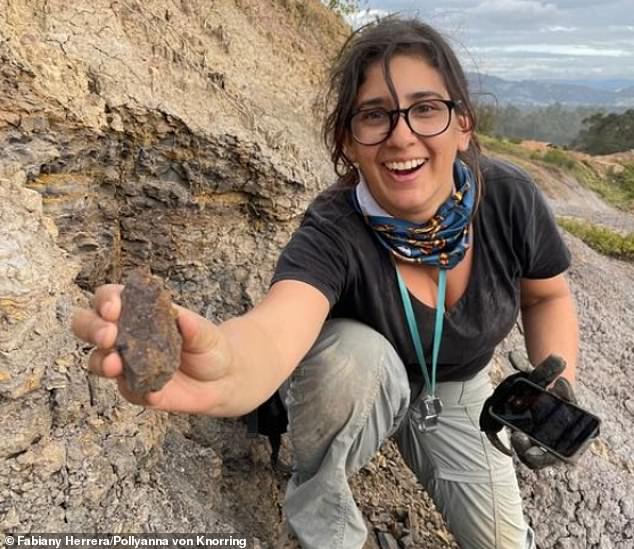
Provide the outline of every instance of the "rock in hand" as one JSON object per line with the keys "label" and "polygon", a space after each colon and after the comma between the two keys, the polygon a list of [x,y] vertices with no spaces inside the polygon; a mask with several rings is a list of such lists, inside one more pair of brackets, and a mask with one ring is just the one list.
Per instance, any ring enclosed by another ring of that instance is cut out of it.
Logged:
{"label": "rock in hand", "polygon": [[176,321],[177,314],[172,306],[170,293],[164,289],[162,280],[140,268],[131,272],[127,278],[125,287],[121,295],[122,305],[116,348],[122,358],[125,379],[131,391],[140,394],[159,390],[169,381],[180,363],[181,346],[182,342]]}

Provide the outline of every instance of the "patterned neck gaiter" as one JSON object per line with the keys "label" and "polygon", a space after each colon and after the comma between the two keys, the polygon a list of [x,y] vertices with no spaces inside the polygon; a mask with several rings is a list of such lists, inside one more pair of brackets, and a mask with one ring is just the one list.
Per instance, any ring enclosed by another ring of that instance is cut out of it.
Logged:
{"label": "patterned neck gaiter", "polygon": [[451,269],[462,260],[470,244],[469,227],[474,208],[476,192],[476,179],[467,165],[459,159],[454,164],[454,178],[456,189],[430,220],[421,224],[395,218],[380,207],[371,194],[367,184],[361,175],[353,196],[356,207],[379,240],[391,253],[407,262],[437,266],[444,269]]}

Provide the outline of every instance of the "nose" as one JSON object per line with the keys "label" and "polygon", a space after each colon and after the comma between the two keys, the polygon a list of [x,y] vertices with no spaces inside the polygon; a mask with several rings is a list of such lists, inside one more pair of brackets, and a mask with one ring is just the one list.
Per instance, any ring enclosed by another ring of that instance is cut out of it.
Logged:
{"label": "nose", "polygon": [[418,136],[412,131],[407,122],[405,113],[399,111],[396,124],[386,142],[392,146],[403,147],[407,146],[418,141]]}

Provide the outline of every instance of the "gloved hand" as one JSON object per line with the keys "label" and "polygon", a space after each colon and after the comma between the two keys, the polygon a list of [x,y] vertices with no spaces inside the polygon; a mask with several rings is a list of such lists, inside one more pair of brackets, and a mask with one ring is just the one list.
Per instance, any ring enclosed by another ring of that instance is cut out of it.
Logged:
{"label": "gloved hand", "polygon": [[[562,357],[551,355],[533,369],[528,361],[520,351],[514,351],[509,354],[509,360],[515,369],[527,373],[529,380],[545,388],[554,383],[548,390],[567,401],[577,403],[571,384],[564,378],[558,376],[564,371],[566,364]],[[511,443],[519,459],[529,468],[535,470],[562,463],[558,458],[529,439],[523,432],[513,431],[511,435]]]}

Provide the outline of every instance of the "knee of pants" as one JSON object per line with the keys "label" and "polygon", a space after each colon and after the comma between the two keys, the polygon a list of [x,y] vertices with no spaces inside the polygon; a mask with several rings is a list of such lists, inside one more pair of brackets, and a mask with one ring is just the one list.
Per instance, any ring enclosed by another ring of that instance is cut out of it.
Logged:
{"label": "knee of pants", "polygon": [[[409,392],[405,370],[390,343],[380,334],[361,322],[345,319],[336,319],[327,322],[315,344],[281,389],[289,416],[289,431],[297,468],[300,473],[312,473],[318,468],[325,453],[336,437],[340,444],[351,444],[365,423],[381,387],[387,377],[394,377],[400,392]],[[401,371],[394,376],[388,376],[388,369],[400,369]]]}

